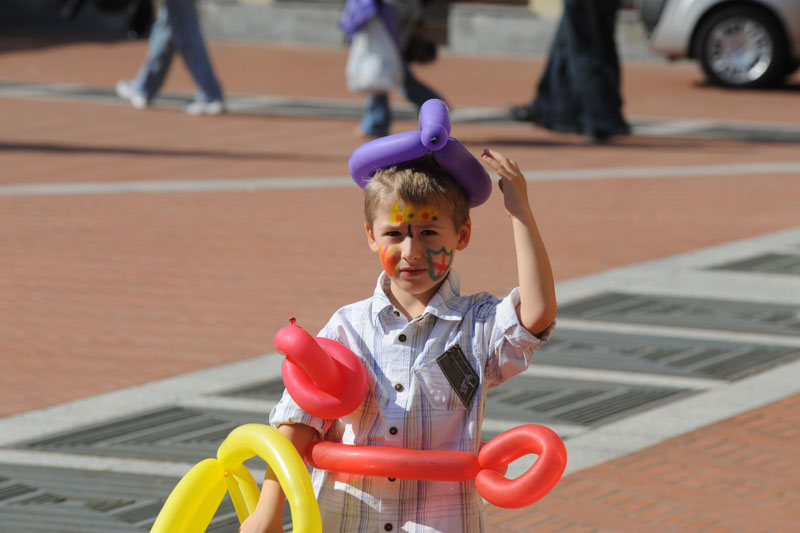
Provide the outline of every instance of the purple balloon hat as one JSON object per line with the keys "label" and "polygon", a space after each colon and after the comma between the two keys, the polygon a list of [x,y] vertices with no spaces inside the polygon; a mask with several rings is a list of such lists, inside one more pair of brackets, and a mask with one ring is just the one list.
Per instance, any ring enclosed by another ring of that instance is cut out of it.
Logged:
{"label": "purple balloon hat", "polygon": [[419,129],[400,133],[372,140],[359,147],[351,154],[348,165],[351,176],[358,186],[363,189],[376,170],[420,158],[432,153],[435,161],[457,181],[468,192],[471,208],[483,204],[489,198],[492,188],[491,179],[482,165],[466,148],[459,140],[449,136],[451,128],[448,108],[442,100],[430,99],[421,106],[419,116]]}

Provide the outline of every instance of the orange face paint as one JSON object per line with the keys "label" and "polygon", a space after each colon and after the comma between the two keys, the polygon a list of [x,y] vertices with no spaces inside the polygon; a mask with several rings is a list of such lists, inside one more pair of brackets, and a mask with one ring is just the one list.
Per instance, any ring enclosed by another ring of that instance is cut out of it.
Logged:
{"label": "orange face paint", "polygon": [[395,276],[397,274],[398,266],[400,259],[400,251],[397,246],[390,245],[385,248],[382,242],[379,246],[379,254],[382,266],[387,274],[391,277]]}

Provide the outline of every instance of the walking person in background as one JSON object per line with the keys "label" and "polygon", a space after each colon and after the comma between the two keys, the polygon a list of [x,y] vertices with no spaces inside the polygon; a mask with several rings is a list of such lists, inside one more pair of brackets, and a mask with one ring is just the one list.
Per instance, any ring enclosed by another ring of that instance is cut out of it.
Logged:
{"label": "walking person in background", "polygon": [[510,112],[513,119],[533,122],[549,130],[572,133],[582,133],[595,141],[602,142],[614,136],[630,134],[630,128],[622,114],[622,101],[620,85],[620,68],[615,39],[616,19],[621,0],[565,0],[563,14],[553,41],[545,70],[539,82],[536,96],[529,105],[511,107]]}
{"label": "walking person in background", "polygon": [[[400,57],[401,65],[401,80],[397,87],[402,95],[419,108],[428,99],[443,99],[439,94],[415,77],[409,66],[409,57],[407,53],[415,32],[422,20],[422,2],[418,0],[347,0],[341,17],[340,26],[348,35],[348,39],[352,40],[354,36],[367,22],[376,17],[385,25]],[[360,125],[360,133],[368,137],[380,137],[388,135],[392,119],[388,91],[384,90],[367,91],[367,101]],[[411,58],[422,62],[429,62],[435,58],[435,47],[426,59]]]}
{"label": "walking person in background", "polygon": [[146,108],[160,89],[170,68],[175,50],[179,51],[197,87],[195,99],[184,108],[187,113],[193,115],[216,115],[222,113],[225,109],[222,90],[213,70],[201,32],[196,8],[194,0],[162,0],[158,15],[151,31],[147,56],[136,78],[132,80],[122,80],[117,83],[116,90],[118,96],[131,102],[134,108],[141,109]]}

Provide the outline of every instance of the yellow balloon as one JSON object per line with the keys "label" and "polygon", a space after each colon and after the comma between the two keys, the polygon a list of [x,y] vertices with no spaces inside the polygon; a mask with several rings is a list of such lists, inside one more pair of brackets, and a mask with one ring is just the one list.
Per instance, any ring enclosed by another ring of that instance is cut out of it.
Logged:
{"label": "yellow balloon", "polygon": [[320,512],[306,467],[291,441],[274,428],[260,424],[246,424],[233,430],[218,448],[217,459],[207,459],[194,466],[178,483],[166,501],[153,526],[150,533],[192,533],[205,531],[223,498],[227,489],[230,493],[240,521],[244,521],[255,508],[259,497],[258,486],[250,473],[242,463],[255,455],[259,455],[276,475],[290,505],[295,533],[321,533],[322,529]]}
{"label": "yellow balloon", "polygon": [[193,467],[180,481],[173,490],[158,516],[152,528],[151,533],[174,533],[204,532],[223,498],[226,490],[222,466],[217,459],[206,459]]}
{"label": "yellow balloon", "polygon": [[321,518],[307,469],[291,441],[276,429],[260,424],[247,424],[238,427],[231,432],[219,448],[217,455],[224,468],[229,470],[258,454],[274,472],[290,505],[293,524],[296,532],[322,532]]}
{"label": "yellow balloon", "polygon": [[240,523],[244,521],[253,511],[257,504],[259,496],[259,489],[248,469],[241,464],[226,473],[225,481]]}

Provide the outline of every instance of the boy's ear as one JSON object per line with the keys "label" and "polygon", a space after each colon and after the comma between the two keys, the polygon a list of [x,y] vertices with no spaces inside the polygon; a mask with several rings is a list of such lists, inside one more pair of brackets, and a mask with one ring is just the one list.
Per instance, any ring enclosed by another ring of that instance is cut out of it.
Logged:
{"label": "boy's ear", "polygon": [[369,246],[373,252],[379,252],[379,246],[376,240],[372,229],[369,224],[370,223],[365,222],[365,229]]}
{"label": "boy's ear", "polygon": [[458,231],[458,241],[456,245],[456,250],[462,250],[466,248],[469,243],[471,235],[471,220],[467,220],[467,221]]}

